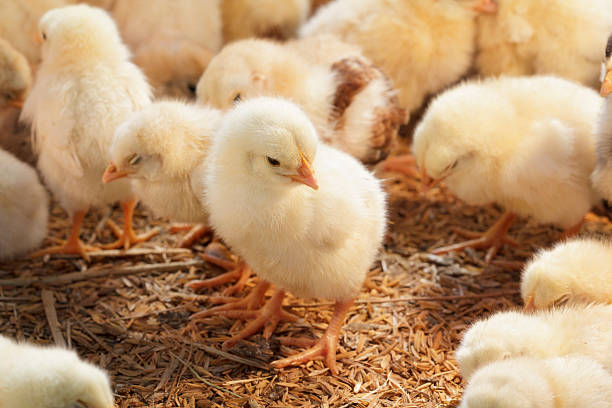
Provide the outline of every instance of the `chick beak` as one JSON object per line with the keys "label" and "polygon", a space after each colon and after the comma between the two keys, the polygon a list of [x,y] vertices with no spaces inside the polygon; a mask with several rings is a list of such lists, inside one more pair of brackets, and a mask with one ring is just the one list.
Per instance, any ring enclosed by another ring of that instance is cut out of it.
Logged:
{"label": "chick beak", "polygon": [[43,44],[43,40],[39,32],[36,32],[34,35],[34,41],[41,45]]}
{"label": "chick beak", "polygon": [[484,14],[494,14],[497,12],[498,8],[497,4],[495,0],[476,0],[472,7],[473,10]]}
{"label": "chick beak", "polygon": [[131,172],[126,170],[127,171],[119,171],[116,165],[111,161],[104,173],[102,179],[102,183],[107,183],[127,176],[132,173]]}
{"label": "chick beak", "polygon": [[9,106],[21,109],[23,108],[24,101],[20,99],[9,99],[7,103]]}
{"label": "chick beak", "polygon": [[297,170],[297,175],[289,175],[288,177],[295,181],[306,185],[316,190],[318,189],[318,185],[316,180],[314,177],[314,170],[309,162],[300,151],[301,162],[300,166]]}
{"label": "chick beak", "polygon": [[421,168],[420,174],[421,180],[421,191],[426,192],[437,185],[445,179],[445,177],[437,178],[439,179],[434,179],[427,174],[424,164]]}
{"label": "chick beak", "polygon": [[600,91],[600,96],[605,97],[611,93],[612,93],[612,69],[608,70],[604,78]]}
{"label": "chick beak", "polygon": [[525,313],[526,312],[531,312],[535,311],[534,297],[532,293],[528,298],[524,308]]}

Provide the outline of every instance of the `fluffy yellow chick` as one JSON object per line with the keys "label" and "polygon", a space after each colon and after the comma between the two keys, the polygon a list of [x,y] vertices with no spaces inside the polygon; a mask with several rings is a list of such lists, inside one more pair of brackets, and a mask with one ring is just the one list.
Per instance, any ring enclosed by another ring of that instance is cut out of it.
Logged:
{"label": "fluffy yellow chick", "polygon": [[37,24],[41,16],[47,11],[51,9],[67,5],[69,1],[63,0],[2,0],[0,3],[0,36],[11,43],[14,48],[25,56],[31,66],[37,66],[41,61],[40,44],[36,39],[36,35],[38,31]]}
{"label": "fluffy yellow chick", "polygon": [[477,371],[467,385],[459,408],[527,408],[612,408],[612,375],[594,360],[580,356],[568,356],[548,359],[516,358],[490,364]]}
{"label": "fluffy yellow chick", "polygon": [[[197,85],[198,102],[211,104],[221,109],[228,109],[237,101],[259,96],[280,96],[289,98],[299,104],[308,113],[323,141],[350,154],[366,163],[374,163],[387,156],[392,146],[399,127],[404,120],[404,112],[400,109],[391,84],[383,73],[362,56],[355,56],[355,49],[349,45],[345,51],[336,41],[328,49],[340,51],[340,56],[334,63],[321,57],[316,51],[304,52],[304,48],[295,43],[284,45],[269,40],[249,39],[230,44],[214,57]],[[310,55],[314,61],[306,60],[305,55]],[[297,53],[298,48],[303,54]]]}
{"label": "fluffy yellow chick", "polygon": [[298,296],[334,299],[336,303],[334,314],[325,334],[315,346],[299,354],[274,362],[277,368],[298,364],[323,356],[332,374],[337,372],[335,359],[338,337],[345,317],[359,291],[382,242],[386,222],[385,195],[378,180],[351,156],[319,142],[313,125],[301,109],[287,100],[262,97],[243,102],[227,113],[213,142],[207,174],[205,199],[210,212],[210,222],[216,231],[253,269],[259,276],[277,287],[268,307],[264,307],[243,331],[225,344],[225,348],[268,324],[276,324],[282,315],[281,302],[286,290]]}
{"label": "fluffy yellow chick", "polygon": [[125,180],[103,186],[101,179],[109,160],[109,150],[115,129],[133,111],[138,110],[150,103],[150,89],[143,74],[129,60],[129,52],[122,42],[112,18],[103,10],[85,5],[75,5],[51,10],[42,17],[39,26],[44,43],[42,47],[43,59],[34,84],[22,111],[22,118],[31,123],[38,156],[38,166],[46,183],[73,221],[71,233],[65,245],[47,249],[34,255],[49,253],[77,253],[87,259],[86,248],[79,239],[81,222],[90,206],[102,206],[121,200],[125,216],[124,232],[115,246],[129,246],[151,236],[137,237],[132,230],[132,215],[136,202],[132,196],[129,182]]}
{"label": "fluffy yellow chick", "polygon": [[596,0],[585,2],[581,0],[496,0],[498,4],[498,13],[480,16],[477,21],[478,31],[476,66],[479,72],[484,75],[498,75],[502,74],[515,75],[551,74],[578,81],[588,86],[597,86],[599,70],[602,54],[602,46],[612,30],[612,5],[610,0]]}
{"label": "fluffy yellow chick", "polygon": [[[595,151],[594,128],[603,101],[593,90],[563,79],[545,76],[519,78],[504,77],[477,82],[464,83],[438,96],[431,104],[415,131],[413,145],[413,151],[425,185],[432,186],[444,180],[449,189],[462,200],[472,205],[482,205],[495,202],[507,211],[498,222],[479,238],[436,250],[438,254],[467,248],[490,248],[485,259],[489,263],[504,243],[517,244],[505,235],[516,215],[529,216],[541,223],[551,223],[566,229],[566,236],[578,232],[584,216],[598,200],[598,195],[592,189],[589,177],[595,166]],[[479,235],[465,232],[469,236]]]}
{"label": "fluffy yellow chick", "polygon": [[437,92],[460,79],[470,67],[475,50],[476,16],[475,8],[485,12],[495,12],[495,5],[492,0],[335,0],[319,9],[315,15],[300,29],[300,37],[322,34],[335,34],[345,41],[359,45],[365,55],[388,74],[398,91],[400,105],[409,112],[413,112],[421,106],[426,96]]}
{"label": "fluffy yellow chick", "polygon": [[578,354],[590,357],[602,364],[609,372],[612,368],[612,305],[588,305],[576,304],[556,309],[539,311],[533,314],[525,314],[513,311],[501,312],[478,322],[466,331],[455,355],[464,379],[469,380],[478,369],[499,360],[520,357],[547,358]]}
{"label": "fluffy yellow chick", "polygon": [[223,23],[223,37],[225,43],[252,37],[267,37],[281,40],[294,37],[299,26],[303,24],[310,12],[310,0],[222,0],[221,5],[221,12]]}
{"label": "fluffy yellow chick", "polygon": [[0,370],[3,374],[0,378],[0,406],[10,408],[114,408],[113,397],[109,379],[106,373],[97,367],[80,359],[75,352],[57,347],[43,347],[25,343],[18,343],[0,335]]}
{"label": "fluffy yellow chick", "polygon": [[220,0],[116,0],[112,8],[112,14],[115,19],[125,41],[134,54],[134,62],[142,68],[154,89],[155,96],[170,96],[191,99],[195,98],[196,85],[211,57],[218,52],[222,44],[222,26],[220,10]]}
{"label": "fluffy yellow chick", "polygon": [[0,149],[0,232],[0,260],[7,259],[27,252],[41,245],[47,231],[48,207],[48,200],[46,191],[40,182],[34,169],[22,162],[4,150]]}
{"label": "fluffy yellow chick", "polygon": [[601,69],[601,82],[600,95],[605,99],[597,125],[596,129],[597,151],[597,164],[595,170],[592,175],[592,180],[595,187],[607,201],[612,201],[612,101],[609,96],[612,92],[612,35],[610,35],[606,44],[604,60]]}
{"label": "fluffy yellow chick", "polygon": [[534,308],[546,308],[554,305],[558,302],[567,300],[572,301],[608,303],[612,303],[612,245],[608,242],[604,242],[594,239],[579,239],[560,243],[551,249],[540,251],[526,266],[523,272],[521,282],[521,295],[528,311]]}
{"label": "fluffy yellow chick", "polygon": [[32,80],[30,68],[27,61],[24,56],[12,47],[10,43],[0,37],[0,109],[9,106],[21,108],[27,92],[31,85]]}

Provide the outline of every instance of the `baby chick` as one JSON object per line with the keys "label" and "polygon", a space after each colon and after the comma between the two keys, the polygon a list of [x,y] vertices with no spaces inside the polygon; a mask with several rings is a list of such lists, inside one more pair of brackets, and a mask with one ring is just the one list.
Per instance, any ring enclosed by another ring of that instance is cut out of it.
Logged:
{"label": "baby chick", "polygon": [[400,106],[410,113],[418,109],[428,94],[433,94],[460,79],[470,67],[475,49],[476,9],[483,12],[495,12],[495,3],[491,0],[410,0],[384,1],[362,0],[335,0],[319,9],[315,15],[300,29],[300,37],[307,37],[324,33],[337,35],[343,40],[360,46],[366,56],[389,75],[398,91]]}
{"label": "baby chick", "polygon": [[525,314],[513,311],[499,313],[478,322],[466,331],[455,355],[464,379],[469,380],[479,368],[500,360],[521,357],[547,358],[578,354],[590,357],[602,364],[608,371],[612,371],[612,345],[610,341],[612,334],[612,305],[586,305],[576,304],[556,309],[539,311],[532,314]]}
{"label": "baby chick", "polygon": [[609,96],[612,91],[612,35],[609,36],[605,50],[605,58],[602,64],[601,71],[601,83],[600,93],[605,99],[597,125],[596,129],[597,151],[597,162],[595,170],[592,175],[592,180],[595,187],[603,196],[607,200],[612,201],[612,102]]}
{"label": "baby chick", "polygon": [[116,0],[111,11],[126,43],[134,53],[134,62],[142,68],[154,89],[155,96],[168,96],[194,99],[197,82],[212,56],[220,50],[222,43],[222,27],[220,7],[221,0],[154,0]]}
{"label": "baby chick", "polygon": [[467,385],[459,408],[564,408],[612,408],[612,376],[597,361],[581,356],[567,356],[548,359],[516,358],[490,364],[477,371]]}
{"label": "baby chick", "polygon": [[476,65],[480,74],[497,76],[501,74],[516,75],[551,74],[574,80],[588,86],[596,87],[601,59],[601,49],[612,29],[612,5],[610,0],[597,0],[586,2],[579,0],[497,0],[498,10],[495,14],[480,16],[477,20],[478,31]]}
{"label": "baby chick", "polygon": [[357,161],[348,155],[319,142],[315,129],[306,114],[288,100],[261,97],[240,103],[226,114],[212,144],[209,165],[205,180],[206,188],[205,199],[210,212],[210,222],[219,235],[246,261],[261,278],[278,287],[270,302],[248,326],[225,346],[235,344],[237,338],[254,333],[253,326],[262,327],[269,321],[277,323],[281,314],[281,303],[286,289],[298,296],[336,299],[334,314],[325,334],[315,346],[301,353],[273,363],[278,368],[301,363],[323,356],[331,372],[337,373],[335,359],[337,342],[343,320],[359,290],[382,242],[386,224],[385,195],[378,181]]}
{"label": "baby chick", "polygon": [[310,12],[310,0],[222,0],[221,5],[221,11],[223,23],[223,35],[225,43],[252,37],[265,37],[283,40],[293,37],[299,26],[303,24]]}
{"label": "baby chick", "polygon": [[[214,57],[199,82],[197,92],[199,102],[211,104],[219,109],[228,109],[237,101],[259,96],[280,96],[289,98],[297,103],[306,111],[323,141],[350,154],[366,163],[376,163],[389,153],[399,126],[404,120],[404,112],[400,109],[391,84],[383,73],[362,56],[355,56],[355,47],[349,46],[344,50],[337,40],[328,46],[343,56],[333,62],[319,58],[313,63],[302,56],[318,57],[316,51],[305,52],[303,47],[295,43],[284,45],[268,40],[250,39],[230,44]],[[314,47],[318,43],[309,41]],[[303,53],[294,52],[294,48]]]}
{"label": "baby chick", "polygon": [[30,68],[27,61],[23,55],[17,51],[5,40],[0,37],[0,109],[9,106],[15,107],[21,109],[25,96],[31,85],[32,80]]}
{"label": "baby chick", "polygon": [[120,181],[111,185],[103,185],[101,179],[109,159],[109,150],[115,129],[132,111],[140,109],[150,103],[150,89],[142,73],[129,60],[129,52],[122,42],[114,22],[105,11],[85,5],[75,5],[51,10],[42,17],[39,26],[44,43],[42,47],[43,59],[34,84],[24,106],[22,117],[33,125],[35,148],[39,156],[38,166],[49,188],[73,220],[72,232],[64,246],[50,248],[34,254],[59,253],[77,253],[87,259],[86,248],[79,239],[80,226],[89,207],[109,204],[120,200],[124,211],[124,233],[113,247],[130,245],[150,238],[151,234],[137,238],[132,229],[132,214],[137,201],[133,199],[128,181]]}
{"label": "baby chick", "polygon": [[25,343],[17,343],[0,335],[0,370],[3,374],[0,378],[0,406],[8,408],[114,408],[113,397],[109,379],[106,373],[99,368],[80,359],[75,352],[57,347],[43,347]]}
{"label": "baby chick", "polygon": [[[39,246],[46,235],[48,214],[48,200],[46,191],[40,183],[37,174],[31,167],[20,161],[6,151],[0,149],[0,232],[0,260],[12,258],[17,255],[25,253]],[[23,197],[28,197],[24,201]]]}
{"label": "baby chick", "polygon": [[561,300],[607,303],[612,303],[612,245],[608,242],[604,242],[594,239],[580,239],[560,243],[551,249],[541,251],[527,264],[522,275],[521,286],[521,294],[527,310],[551,307]]}
{"label": "baby chick", "polygon": [[507,211],[499,221],[484,234],[463,233],[472,237],[481,237],[462,243],[438,249],[434,253],[444,253],[468,248],[490,248],[484,261],[490,262],[504,243],[517,244],[505,235],[517,215],[530,216],[540,223],[552,223],[565,229],[566,236],[579,231],[583,217],[598,200],[589,179],[595,165],[594,127],[603,101],[593,90],[563,79],[545,76],[519,78],[504,77],[477,82],[464,83],[438,96],[432,103],[414,133],[413,151],[425,185],[431,187],[444,180],[449,189],[462,200],[471,205],[482,205],[495,202]]}

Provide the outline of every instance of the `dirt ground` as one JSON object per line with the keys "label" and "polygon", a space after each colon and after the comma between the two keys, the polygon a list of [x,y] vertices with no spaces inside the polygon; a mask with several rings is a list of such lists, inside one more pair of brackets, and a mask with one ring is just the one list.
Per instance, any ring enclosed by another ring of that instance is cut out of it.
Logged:
{"label": "dirt ground", "polygon": [[[153,218],[142,207],[137,210],[136,224],[141,231],[154,227],[162,228],[162,233],[150,242],[128,252],[94,253],[90,265],[75,257],[29,259],[0,264],[0,333],[45,344],[66,344],[87,359],[106,369],[111,374],[118,407],[456,407],[463,385],[453,354],[463,332],[473,321],[497,311],[521,306],[518,290],[521,263],[539,248],[549,246],[560,237],[560,230],[519,219],[510,233],[523,244],[518,248],[504,248],[498,257],[499,264],[485,267],[483,250],[445,256],[430,255],[429,249],[462,240],[451,228],[458,227],[483,231],[502,213],[496,207],[479,208],[462,205],[442,188],[421,194],[417,180],[384,172],[389,196],[390,226],[385,245],[349,315],[340,340],[338,377],[331,376],[322,361],[278,371],[268,366],[271,361],[298,351],[279,344],[279,336],[305,336],[315,338],[322,334],[332,313],[332,302],[324,299],[302,299],[289,296],[284,307],[302,318],[296,323],[281,323],[269,342],[259,335],[241,343],[227,353],[221,351],[221,343],[227,339],[235,322],[221,316],[193,323],[188,316],[211,306],[210,297],[219,294],[224,287],[195,293],[184,285],[191,280],[213,276],[222,272],[199,258],[211,238],[201,241],[191,250],[174,248],[181,236],[167,233],[168,222]],[[104,223],[109,216],[121,223],[121,212],[116,209],[89,213],[82,236],[93,244],[113,240]],[[58,206],[53,209],[47,246],[68,233],[68,222]],[[590,214],[581,234],[606,234],[612,227],[607,218]],[[248,283],[249,288],[257,283],[255,276]]]}

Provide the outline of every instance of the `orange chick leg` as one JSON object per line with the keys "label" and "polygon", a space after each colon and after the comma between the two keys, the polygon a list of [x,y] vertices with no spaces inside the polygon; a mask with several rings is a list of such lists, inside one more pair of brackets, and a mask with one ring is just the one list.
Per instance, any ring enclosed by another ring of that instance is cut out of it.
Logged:
{"label": "orange chick leg", "polygon": [[485,263],[489,265],[501,247],[505,244],[519,246],[518,242],[507,236],[508,231],[517,216],[510,212],[505,212],[499,220],[488,230],[484,233],[479,233],[457,229],[455,230],[458,234],[474,239],[460,243],[435,249],[431,251],[434,254],[442,254],[450,252],[463,250],[469,247],[477,249],[488,248],[485,258]]}
{"label": "orange chick leg", "polygon": [[265,293],[270,288],[271,284],[265,281],[260,281],[251,292],[246,297],[236,300],[230,301],[226,304],[196,313],[189,318],[195,319],[213,316],[216,315],[225,315],[226,312],[231,311],[238,311],[243,310],[252,311],[257,309],[264,303]]}
{"label": "orange chick leg", "polygon": [[68,238],[63,245],[51,247],[34,252],[30,257],[38,257],[50,254],[75,254],[79,255],[89,263],[90,258],[86,251],[94,251],[100,249],[95,247],[83,244],[79,237],[81,226],[86,213],[85,211],[78,211],[73,215],[71,232]]}
{"label": "orange chick leg", "polygon": [[176,233],[184,231],[188,231],[186,235],[180,240],[177,246],[181,248],[191,248],[198,239],[206,235],[206,234],[212,230],[207,226],[203,224],[174,224],[169,227],[171,233]]}
{"label": "orange chick leg", "polygon": [[415,177],[419,176],[419,173],[416,168],[416,162],[414,158],[411,154],[405,154],[403,155],[393,156],[386,159],[381,165],[382,170],[402,173],[408,176]]}
{"label": "orange chick leg", "polygon": [[[232,268],[234,269],[215,277],[203,280],[195,280],[188,283],[187,286],[195,290],[202,288],[210,288],[234,281],[238,281],[236,283],[222,292],[226,296],[230,296],[242,290],[252,273],[252,271],[248,265],[243,261],[236,266],[235,264],[231,263],[223,265],[218,265],[228,269]],[[207,257],[205,253],[202,258],[208,262],[212,262]]]}
{"label": "orange chick leg", "polygon": [[127,250],[128,249],[135,244],[147,241],[159,233],[159,229],[154,229],[142,235],[136,235],[133,229],[133,216],[135,207],[138,201],[131,199],[127,201],[121,202],[122,209],[124,214],[124,227],[122,232],[111,220],[107,221],[109,226],[118,239],[118,240],[113,243],[103,246],[104,249],[114,249],[122,247]]}
{"label": "orange chick leg", "polygon": [[312,347],[302,352],[292,356],[278,360],[271,364],[276,368],[282,368],[297,365],[322,357],[324,358],[328,367],[333,375],[337,375],[336,356],[336,351],[340,332],[347,313],[354,303],[354,299],[347,301],[337,301],[334,309],[334,313],[326,331],[322,338]]}

